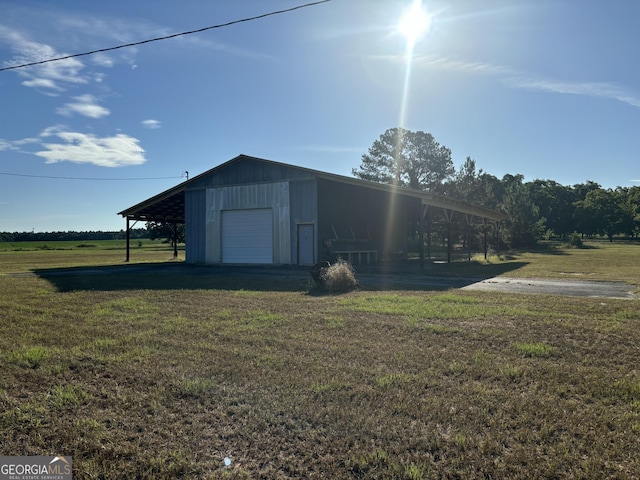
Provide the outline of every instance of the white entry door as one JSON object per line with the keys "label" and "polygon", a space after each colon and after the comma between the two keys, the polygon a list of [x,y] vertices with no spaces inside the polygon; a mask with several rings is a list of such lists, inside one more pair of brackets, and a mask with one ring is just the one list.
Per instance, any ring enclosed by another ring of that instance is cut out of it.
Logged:
{"label": "white entry door", "polygon": [[251,209],[249,210],[228,210],[222,211],[221,227],[222,243],[222,263],[263,264],[273,264],[273,215],[271,209]]}

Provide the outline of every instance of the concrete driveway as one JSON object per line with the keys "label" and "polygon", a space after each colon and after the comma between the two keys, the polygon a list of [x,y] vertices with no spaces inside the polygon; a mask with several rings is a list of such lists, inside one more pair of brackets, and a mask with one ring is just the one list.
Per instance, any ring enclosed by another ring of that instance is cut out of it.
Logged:
{"label": "concrete driveway", "polygon": [[638,298],[636,292],[639,287],[620,282],[578,281],[505,277],[501,276],[486,279],[467,277],[436,277],[412,274],[364,274],[358,276],[359,283],[365,287],[369,285],[381,288],[396,288],[400,287],[422,289],[454,289],[484,291],[498,291],[508,293],[543,294],[569,296],[630,299]]}
{"label": "concrete driveway", "polygon": [[464,287],[465,290],[503,291],[513,293],[551,294],[555,295],[631,299],[638,298],[634,291],[638,288],[624,283],[612,282],[582,281],[573,281],[500,277],[495,277],[473,283]]}

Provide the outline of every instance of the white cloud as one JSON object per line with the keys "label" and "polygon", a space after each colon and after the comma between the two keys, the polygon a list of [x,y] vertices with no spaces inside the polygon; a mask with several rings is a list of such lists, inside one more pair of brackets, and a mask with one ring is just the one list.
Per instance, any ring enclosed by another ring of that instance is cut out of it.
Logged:
{"label": "white cloud", "polygon": [[106,167],[115,167],[145,164],[144,150],[139,145],[139,139],[123,134],[107,137],[98,137],[94,135],[75,132],[58,131],[51,134],[47,133],[47,137],[53,135],[62,141],[58,143],[46,143],[42,145],[45,150],[36,152],[35,154],[46,159],[46,163],[55,163],[65,161],[84,164],[91,164]]}
{"label": "white cloud", "polygon": [[0,139],[0,151],[15,151],[22,152],[21,148],[23,145],[27,145],[41,142],[39,138],[25,138],[18,140],[12,141],[8,141],[4,139]]}
{"label": "white cloud", "polygon": [[14,147],[20,147],[24,145],[35,144],[35,143],[39,143],[42,141],[38,138],[28,137],[29,138],[25,138],[12,142],[12,143]]}
{"label": "white cloud", "polygon": [[95,97],[86,93],[85,95],[74,97],[75,102],[66,104],[62,107],[60,107],[55,111],[59,114],[66,116],[72,116],[73,114],[77,114],[92,118],[100,118],[110,114],[110,110],[102,106],[98,105]]}
{"label": "white cloud", "polygon": [[[174,33],[172,29],[138,18],[128,18],[112,16],[97,16],[73,14],[67,11],[63,12],[55,8],[31,9],[13,6],[11,11],[14,18],[21,18],[19,22],[0,24],[0,43],[7,43],[14,56],[0,62],[5,67],[52,59],[74,53],[112,45],[134,42],[141,39],[159,37]],[[118,63],[128,64],[133,71],[139,67],[136,61],[139,48],[132,46],[107,53],[103,52],[80,58],[76,57],[13,70],[23,79],[22,84],[50,96],[56,96],[73,85],[104,82],[105,76],[95,70],[112,67]],[[192,35],[166,41],[166,46],[179,50],[198,48],[218,51],[227,54],[259,60],[274,60],[271,56],[204,38],[200,36]]]}
{"label": "white cloud", "polygon": [[[53,80],[59,83],[66,84],[83,84],[88,83],[87,77],[79,73],[84,68],[84,64],[75,58],[68,58],[61,60],[55,61],[32,67],[36,73],[37,76]],[[47,59],[61,55],[47,45],[44,51],[52,52],[41,55]]]}
{"label": "white cloud", "polygon": [[[505,75],[514,74],[513,70],[506,67],[493,65],[481,62],[472,62],[459,60],[448,58],[432,56],[417,57],[413,60],[414,64],[442,70],[453,71],[458,71],[471,74],[500,75]],[[400,59],[406,61],[405,56]]]}
{"label": "white cloud", "polygon": [[41,78],[35,78],[31,80],[26,80],[22,82],[22,85],[29,87],[33,87],[37,89],[49,89],[59,91],[64,90],[60,87],[53,81],[49,79]]}
{"label": "white cloud", "polygon": [[[499,78],[504,84],[511,88],[535,90],[561,94],[571,94],[606,98],[619,101],[635,107],[640,107],[640,96],[616,84],[601,82],[568,82],[526,72],[519,71],[508,67],[480,62],[474,62],[434,56],[427,56],[421,57],[417,56],[413,58],[414,66],[424,67],[448,71],[455,71],[472,75],[485,75]],[[395,57],[377,57],[385,60],[406,61],[405,57],[393,56]]]}
{"label": "white cloud", "polygon": [[152,129],[157,129],[162,128],[162,125],[160,121],[153,119],[148,119],[141,122],[141,123],[145,128]]}
{"label": "white cloud", "polygon": [[634,94],[614,84],[608,83],[582,82],[566,82],[550,79],[538,78],[530,76],[526,77],[521,76],[508,78],[504,81],[512,87],[546,91],[556,93],[581,95],[607,98],[619,101],[635,107],[640,107],[640,97],[635,96]]}
{"label": "white cloud", "polygon": [[[33,154],[46,159],[46,163],[54,163],[66,161],[74,163],[89,164],[105,167],[113,167],[139,165],[146,162],[144,150],[139,146],[140,140],[125,134],[119,133],[113,136],[100,137],[95,135],[69,131],[67,127],[59,124],[45,128],[37,137],[29,137],[12,141],[0,139],[0,151],[15,151],[26,154]],[[34,147],[24,148],[28,145],[36,145],[35,149],[42,149],[34,152]]]}
{"label": "white cloud", "polygon": [[[21,84],[41,90],[45,93],[52,93],[49,91],[62,91],[70,84],[82,84],[87,83],[87,78],[81,74],[84,64],[75,57],[63,60],[46,63],[16,70],[21,77],[26,78]],[[41,61],[61,56],[52,46],[30,40],[22,33],[8,27],[0,25],[0,39],[8,43],[15,54],[14,58],[3,62],[4,67]]]}
{"label": "white cloud", "polygon": [[182,44],[190,48],[195,47],[203,48],[239,57],[242,57],[263,62],[276,60],[276,57],[253,50],[248,49],[214,41],[208,38],[191,35],[192,36],[183,36],[175,38],[177,46]]}
{"label": "white cloud", "polygon": [[66,128],[62,125],[56,125],[45,128],[39,135],[40,138],[47,138],[55,135],[60,132],[63,132]]}
{"label": "white cloud", "polygon": [[107,68],[113,67],[115,64],[114,60],[105,54],[103,53],[98,53],[100,54],[96,54],[91,57],[92,62],[96,65]]}

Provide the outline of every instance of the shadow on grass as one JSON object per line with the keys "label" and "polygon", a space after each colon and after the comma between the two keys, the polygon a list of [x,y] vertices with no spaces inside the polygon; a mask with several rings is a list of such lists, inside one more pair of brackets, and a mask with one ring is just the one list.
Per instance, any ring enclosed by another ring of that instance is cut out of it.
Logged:
{"label": "shadow on grass", "polygon": [[438,263],[426,262],[421,269],[418,261],[413,262],[409,261],[390,265],[382,265],[371,267],[355,268],[356,276],[361,280],[360,284],[364,289],[387,290],[446,290],[454,288],[461,288],[480,281],[499,276],[526,266],[529,262],[511,261],[493,264],[488,264],[472,261],[459,261],[451,263]]}
{"label": "shadow on grass", "polygon": [[597,245],[588,244],[584,243],[579,246],[572,246],[566,241],[550,240],[552,241],[542,241],[533,248],[524,251],[531,253],[535,253],[553,255],[569,255],[574,250],[588,250],[597,249],[601,248]]}
{"label": "shadow on grass", "polygon": [[144,290],[246,290],[269,291],[304,291],[311,287],[312,281],[307,270],[259,267],[225,267],[192,265],[179,262],[163,262],[87,267],[78,267],[47,269],[37,269],[32,272],[54,285],[57,290],[62,292],[94,290],[99,291]]}
{"label": "shadow on grass", "polygon": [[499,263],[489,263],[487,264],[473,261],[469,262],[464,261],[460,262],[436,264],[427,265],[422,272],[427,275],[463,277],[471,277],[475,279],[487,279],[506,274],[512,271],[517,270],[527,265],[530,262],[520,261],[514,261],[515,257],[507,257],[505,262]]}
{"label": "shadow on grass", "polygon": [[[105,266],[38,269],[32,273],[50,282],[59,292],[84,291],[163,290],[193,290],[197,289],[214,290],[289,291],[307,292],[312,295],[326,294],[316,287],[310,275],[308,267],[288,266],[207,266],[186,264],[182,262],[148,263]],[[481,264],[474,262],[457,262],[452,264],[430,264],[421,269],[418,264],[407,263],[369,267],[354,267],[360,288],[364,290],[443,290],[458,288],[523,267],[526,262],[509,262],[497,264]]]}

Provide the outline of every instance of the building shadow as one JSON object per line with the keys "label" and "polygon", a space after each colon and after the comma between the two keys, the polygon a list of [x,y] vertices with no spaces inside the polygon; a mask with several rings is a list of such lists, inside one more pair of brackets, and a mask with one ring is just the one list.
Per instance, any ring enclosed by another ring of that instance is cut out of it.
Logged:
{"label": "building shadow", "polygon": [[60,292],[85,291],[168,290],[191,290],[195,289],[214,290],[300,291],[311,283],[311,277],[302,270],[298,271],[278,268],[241,267],[192,265],[181,262],[162,262],[104,266],[76,267],[34,270],[33,273],[49,282]]}
{"label": "building shadow", "polygon": [[[180,262],[148,263],[103,266],[90,266],[33,270],[34,274],[50,283],[60,292],[89,291],[166,290],[191,290],[196,289],[215,290],[288,291],[307,292],[314,295],[323,293],[314,283],[308,267],[290,266],[217,266],[193,265]],[[509,262],[492,265],[442,265],[434,264],[422,269],[414,263],[404,263],[370,266],[358,266],[354,268],[359,288],[365,290],[416,290],[429,291],[459,288],[521,268],[527,262]]]}

